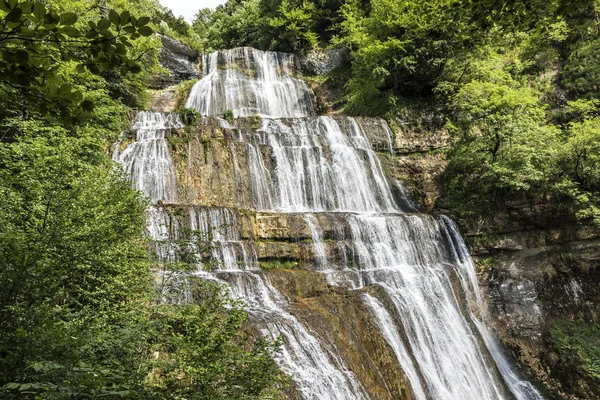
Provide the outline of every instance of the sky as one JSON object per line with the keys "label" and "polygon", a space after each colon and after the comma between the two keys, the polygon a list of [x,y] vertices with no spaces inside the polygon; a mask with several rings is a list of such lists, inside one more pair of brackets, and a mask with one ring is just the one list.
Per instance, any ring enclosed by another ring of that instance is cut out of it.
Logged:
{"label": "sky", "polygon": [[213,9],[217,6],[226,2],[226,0],[158,0],[162,5],[167,7],[171,9],[175,16],[182,16],[189,22],[191,22],[194,16],[200,9],[209,7]]}

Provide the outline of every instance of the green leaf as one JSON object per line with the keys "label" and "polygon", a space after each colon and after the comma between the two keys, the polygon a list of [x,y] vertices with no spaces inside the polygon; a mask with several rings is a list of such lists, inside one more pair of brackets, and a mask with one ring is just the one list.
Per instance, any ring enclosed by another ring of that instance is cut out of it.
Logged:
{"label": "green leaf", "polygon": [[124,25],[128,23],[130,21],[131,15],[129,11],[123,11],[125,12],[121,13],[120,20],[121,24]]}
{"label": "green leaf", "polygon": [[129,67],[130,72],[136,74],[142,71],[142,69],[139,65],[135,64],[135,65]]}
{"label": "green leaf", "polygon": [[[23,37],[30,38],[35,36],[35,32],[32,30],[28,28],[21,28],[20,35]],[[24,45],[27,45],[27,43],[31,43],[29,40],[26,44],[25,42]]]}
{"label": "green leaf", "polygon": [[63,14],[60,17],[60,21],[62,25],[72,25],[76,23],[78,18],[77,15],[73,13],[68,12]]}
{"label": "green leaf", "polygon": [[34,3],[33,13],[35,18],[40,22],[41,22],[46,14],[46,10],[43,4],[38,2]]}
{"label": "green leaf", "polygon": [[19,3],[18,6],[23,12],[23,14],[31,14],[34,6],[34,3],[30,1],[26,1],[26,2]]}
{"label": "green leaf", "polygon": [[127,50],[124,44],[118,43],[115,47],[115,52],[120,55],[126,55],[127,51]]}
{"label": "green leaf", "polygon": [[109,29],[111,25],[111,21],[107,19],[101,19],[97,24],[97,29],[100,30],[104,30]]}
{"label": "green leaf", "polygon": [[80,31],[76,28],[71,26],[60,27],[60,32],[61,32],[71,37],[80,37],[82,36]]}
{"label": "green leaf", "polygon": [[121,25],[120,24],[120,18],[119,14],[115,11],[111,9],[109,12],[109,20],[114,24],[117,26]]}
{"label": "green leaf", "polygon": [[27,63],[29,59],[29,55],[27,51],[21,50],[17,50],[16,55],[17,61],[22,64],[23,64]]}
{"label": "green leaf", "polygon": [[58,24],[59,20],[60,22],[60,17],[55,12],[51,11],[44,16],[44,24],[47,25],[47,29],[52,29],[54,25]]}
{"label": "green leaf", "polygon": [[7,12],[8,12],[12,9],[11,8],[6,0],[0,0],[0,10]]}
{"label": "green leaf", "polygon": [[101,30],[99,33],[104,37],[109,39],[114,37],[115,36],[111,31],[107,30]]}
{"label": "green leaf", "polygon": [[137,24],[135,24],[139,27],[146,25],[150,22],[150,18],[146,16],[142,16],[144,17],[140,17],[137,21]]}
{"label": "green leaf", "polygon": [[21,73],[16,76],[16,80],[19,85],[27,87],[28,86],[32,83],[30,77],[30,75],[25,73],[26,74]]}
{"label": "green leaf", "polygon": [[14,8],[6,15],[4,19],[7,21],[12,22],[19,22],[21,18],[23,11],[19,8]]}
{"label": "green leaf", "polygon": [[152,35],[154,33],[153,29],[148,26],[143,26],[138,29],[138,33],[143,36],[147,37]]}
{"label": "green leaf", "polygon": [[97,75],[100,73],[100,70],[93,62],[86,65],[89,71],[94,74]]}
{"label": "green leaf", "polygon": [[72,88],[72,85],[67,83],[66,83],[62,85],[61,86],[59,90],[59,94],[64,95],[65,95],[71,92]]}
{"label": "green leaf", "polygon": [[19,388],[20,386],[20,384],[13,382],[12,382],[5,385],[4,386],[5,389],[13,390]]}
{"label": "green leaf", "polygon": [[85,111],[89,112],[93,111],[94,107],[94,104],[92,100],[86,99],[80,103],[80,107]]}
{"label": "green leaf", "polygon": [[87,121],[91,119],[91,114],[89,113],[79,112],[81,113],[76,113],[76,115],[75,120],[80,123],[86,122]]}

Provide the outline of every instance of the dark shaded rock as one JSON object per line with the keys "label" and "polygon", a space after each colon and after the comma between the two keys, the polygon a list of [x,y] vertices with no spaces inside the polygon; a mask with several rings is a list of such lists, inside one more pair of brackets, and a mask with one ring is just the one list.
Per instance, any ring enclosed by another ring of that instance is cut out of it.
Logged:
{"label": "dark shaded rock", "polygon": [[[597,321],[598,308],[597,300],[600,296],[600,240],[594,237],[592,227],[582,225],[576,226],[566,225],[552,229],[556,234],[541,231],[540,240],[527,241],[528,232],[514,232],[514,237],[522,236],[521,244],[526,248],[519,250],[506,250],[478,259],[481,267],[480,280],[487,296],[494,327],[499,338],[508,347],[518,363],[536,380],[543,383],[551,398],[578,400],[596,398],[600,395],[599,382],[584,371],[584,365],[577,355],[561,353],[558,349],[552,334],[552,329],[557,323],[583,318],[587,321]],[[562,238],[560,244],[550,244],[558,238]],[[536,243],[541,246],[535,248],[531,247]],[[584,240],[572,239],[590,237]]]}
{"label": "dark shaded rock", "polygon": [[151,87],[159,89],[172,85],[181,81],[198,78],[200,75],[197,67],[199,55],[198,52],[190,48],[184,44],[170,37],[164,35],[160,35],[162,46],[159,56],[159,61],[161,65],[169,71],[169,75],[165,75],[157,76],[151,84]]}

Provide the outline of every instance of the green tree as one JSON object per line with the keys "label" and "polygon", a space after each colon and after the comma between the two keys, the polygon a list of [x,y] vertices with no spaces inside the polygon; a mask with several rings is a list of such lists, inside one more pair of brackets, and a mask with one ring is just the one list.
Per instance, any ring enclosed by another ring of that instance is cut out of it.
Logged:
{"label": "green tree", "polygon": [[448,126],[459,139],[453,150],[446,180],[446,205],[452,208],[462,202],[464,211],[471,211],[501,204],[508,199],[520,199],[541,195],[551,190],[551,183],[556,172],[553,161],[559,146],[559,129],[547,123],[545,108],[534,91],[514,80],[504,68],[501,56],[490,54],[487,60],[479,62],[474,68],[470,81],[461,86],[451,100],[451,106],[455,114]]}
{"label": "green tree", "polygon": [[315,10],[315,6],[313,2],[304,1],[294,2],[283,0],[279,6],[276,15],[269,20],[269,25],[273,30],[273,39],[271,43],[271,48],[277,50],[292,52],[299,52],[312,49],[317,44],[318,36],[314,31],[315,20],[314,16]]}

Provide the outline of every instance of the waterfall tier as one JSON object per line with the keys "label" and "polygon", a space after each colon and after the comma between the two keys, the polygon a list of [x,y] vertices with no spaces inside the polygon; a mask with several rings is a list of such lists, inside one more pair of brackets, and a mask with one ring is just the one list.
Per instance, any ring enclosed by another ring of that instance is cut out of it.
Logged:
{"label": "waterfall tier", "polygon": [[186,103],[186,107],[195,109],[203,116],[223,116],[226,110],[231,110],[235,116],[298,117],[314,115],[314,108],[310,91],[302,80],[293,77],[296,62],[294,55],[272,52],[262,52],[248,47],[217,51],[202,57],[203,78],[195,84]]}
{"label": "waterfall tier", "polygon": [[233,123],[213,118],[203,118],[196,127],[184,131],[174,116],[141,113],[133,126],[138,140],[115,154],[132,178],[133,184],[156,203],[149,211],[149,236],[164,244],[156,248],[162,260],[177,257],[185,231],[198,234],[183,249],[198,256],[198,276],[228,284],[233,295],[244,300],[257,328],[269,338],[283,337],[283,351],[278,361],[284,371],[291,374],[302,399],[388,399],[491,400],[498,399],[539,400],[543,398],[529,383],[520,379],[479,319],[485,318],[485,307],[479,293],[474,266],[453,222],[445,218],[416,213],[404,188],[389,177],[379,152],[388,150],[392,132],[383,120],[312,115],[311,95],[302,82],[293,77],[293,56],[244,48],[213,53],[204,58],[204,77],[194,87],[186,104],[206,115],[218,116],[230,108],[236,116],[264,116],[238,119]]}

